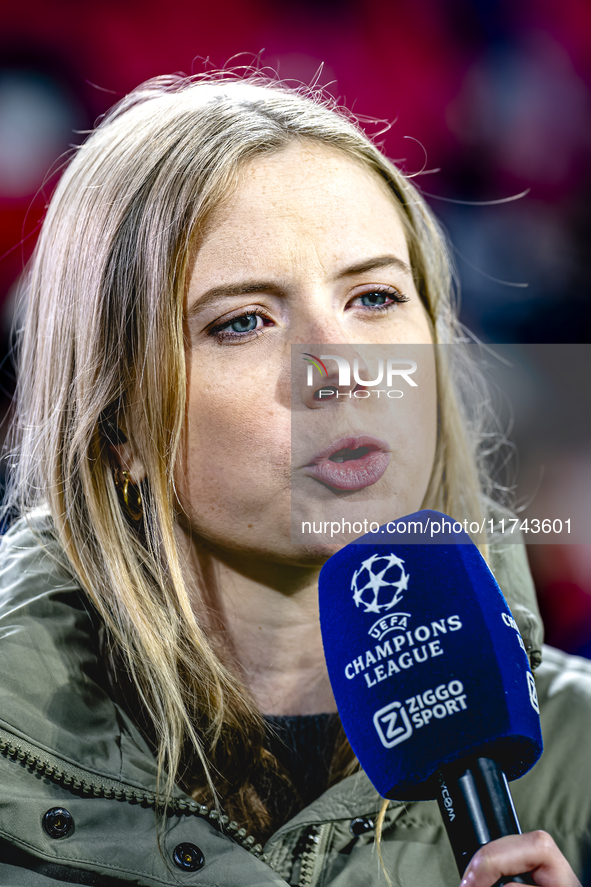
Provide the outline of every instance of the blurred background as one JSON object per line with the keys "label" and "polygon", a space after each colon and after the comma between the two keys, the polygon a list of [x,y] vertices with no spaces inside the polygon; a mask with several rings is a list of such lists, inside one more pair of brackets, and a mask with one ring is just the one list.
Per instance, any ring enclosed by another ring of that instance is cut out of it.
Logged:
{"label": "blurred background", "polygon": [[[223,3],[177,0],[164,5],[156,0],[30,0],[3,6],[0,40],[0,299],[3,413],[9,408],[13,377],[8,351],[16,282],[33,248],[46,205],[69,150],[111,104],[143,80],[162,73],[196,73],[226,65],[268,64],[284,79],[309,83],[314,79],[367,122],[388,155],[412,175],[442,221],[452,241],[462,295],[462,319],[485,343],[589,343],[591,339],[591,265],[588,247],[591,231],[591,6],[587,0],[294,0],[281,4],[267,0],[227,0]],[[591,657],[591,545],[536,545],[528,549],[550,644]],[[580,518],[591,529],[591,441],[571,426],[567,438],[543,453],[541,469],[537,462],[523,502],[547,517],[576,488],[584,504]],[[528,455],[538,446],[549,368],[536,364],[528,351],[530,385],[521,385],[512,411],[521,469],[528,475]],[[568,424],[577,426],[576,396],[591,386],[590,360],[565,383],[576,404]],[[536,473],[544,472],[543,495],[536,494]]]}

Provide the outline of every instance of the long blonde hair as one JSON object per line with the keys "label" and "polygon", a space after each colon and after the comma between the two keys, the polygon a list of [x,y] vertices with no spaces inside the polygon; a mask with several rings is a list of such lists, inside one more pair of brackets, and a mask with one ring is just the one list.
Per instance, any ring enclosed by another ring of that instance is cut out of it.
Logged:
{"label": "long blonde hair", "polygon": [[[327,98],[306,90],[293,91],[255,74],[245,80],[227,73],[199,78],[162,77],[145,83],[120,102],[77,151],[54,193],[26,282],[26,314],[20,339],[17,402],[12,445],[16,454],[9,505],[24,514],[41,502],[47,503],[65,556],[107,626],[114,647],[119,650],[153,729],[165,799],[188,760],[200,767],[214,795],[213,770],[245,744],[244,735],[262,730],[260,716],[236,672],[213,647],[205,626],[191,609],[175,541],[174,467],[184,427],[186,381],[183,333],[183,306],[189,250],[209,214],[234,188],[246,161],[283,148],[293,139],[311,139],[330,145],[386,181],[403,221],[418,290],[431,319],[436,342],[452,344],[458,338],[451,301],[450,264],[440,229],[416,188],[372,143],[348,114],[341,113]],[[477,459],[477,434],[458,397],[450,365],[439,363],[439,430],[436,457],[425,505],[461,518],[480,520],[483,507]],[[142,488],[144,518],[140,530],[124,514],[114,481],[110,446],[122,432],[148,471]]]}

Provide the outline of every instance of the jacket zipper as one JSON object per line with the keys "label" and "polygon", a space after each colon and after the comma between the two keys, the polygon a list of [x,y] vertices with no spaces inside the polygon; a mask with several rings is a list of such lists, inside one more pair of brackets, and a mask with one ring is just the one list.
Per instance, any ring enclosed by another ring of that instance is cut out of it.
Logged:
{"label": "jacket zipper", "polygon": [[[105,779],[97,775],[95,782],[88,778],[93,774],[71,764],[64,768],[60,760],[44,752],[40,753],[35,747],[0,729],[0,754],[24,765],[37,773],[70,790],[86,797],[106,798],[154,808],[164,807],[154,792],[135,789],[116,780]],[[187,797],[185,798],[173,798],[167,806],[178,814],[194,815],[206,819],[221,831],[262,861],[268,862],[268,854],[264,853],[262,845],[235,821],[230,821],[228,817]]]}
{"label": "jacket zipper", "polygon": [[301,856],[300,868],[299,887],[314,887],[318,879],[317,873],[318,869],[317,863],[324,851],[326,846],[329,834],[329,823],[324,823],[313,827],[308,834],[308,839],[304,850]]}

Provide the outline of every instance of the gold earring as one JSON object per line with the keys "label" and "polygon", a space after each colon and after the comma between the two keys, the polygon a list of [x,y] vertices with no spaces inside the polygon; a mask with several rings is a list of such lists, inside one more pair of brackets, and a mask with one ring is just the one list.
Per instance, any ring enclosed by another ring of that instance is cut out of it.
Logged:
{"label": "gold earring", "polygon": [[114,469],[114,480],[116,488],[121,492],[121,496],[126,510],[132,520],[136,522],[140,521],[143,516],[143,510],[141,493],[137,485],[132,483],[130,475],[127,470],[120,471],[119,469]]}

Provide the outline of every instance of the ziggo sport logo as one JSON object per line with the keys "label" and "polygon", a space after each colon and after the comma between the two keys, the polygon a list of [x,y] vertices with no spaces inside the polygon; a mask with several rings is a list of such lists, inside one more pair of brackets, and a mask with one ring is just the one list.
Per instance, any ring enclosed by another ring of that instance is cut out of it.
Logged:
{"label": "ziggo sport logo", "polygon": [[[390,398],[397,399],[404,396],[404,392],[393,388],[394,377],[401,377],[410,387],[418,387],[416,382],[410,377],[417,371],[417,362],[411,359],[396,359],[392,358],[380,359],[378,363],[378,376],[372,380],[365,380],[360,377],[359,358],[354,358],[353,363],[353,378],[355,385],[364,386],[359,390],[342,391],[338,389],[351,389],[351,366],[347,359],[338,355],[323,355],[319,357],[305,352],[302,358],[308,363],[307,372],[307,385],[311,388],[314,384],[314,367],[318,370],[322,377],[328,377],[329,373],[323,361],[332,360],[336,362],[338,369],[338,386],[328,386],[317,390],[314,395],[317,399],[337,397],[345,397],[366,398],[377,393],[378,399],[383,392]],[[375,386],[381,385],[386,376],[386,388],[379,389]]]}

